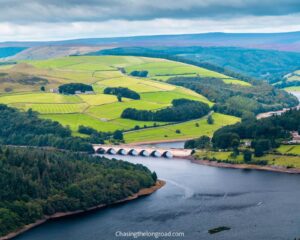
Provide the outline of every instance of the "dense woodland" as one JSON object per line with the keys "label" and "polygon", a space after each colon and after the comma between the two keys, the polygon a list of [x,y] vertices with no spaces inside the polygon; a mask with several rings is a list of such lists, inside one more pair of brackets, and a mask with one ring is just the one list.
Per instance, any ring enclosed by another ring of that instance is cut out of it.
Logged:
{"label": "dense woodland", "polygon": [[23,147],[5,147],[1,146],[0,152],[0,237],[5,235],[37,220],[42,219],[47,215],[51,215],[58,212],[63,212],[88,209],[88,208],[102,204],[109,204],[129,196],[143,188],[152,186],[156,180],[156,174],[151,172],[145,167],[141,165],[136,165],[126,162],[96,157],[91,157],[86,154],[78,153],[64,152],[57,150],[49,150]]}
{"label": "dense woodland", "polygon": [[108,87],[104,89],[104,94],[110,94],[115,95],[122,98],[123,97],[133,99],[135,100],[139,100],[140,99],[140,95],[136,92],[130,89],[122,87]]}
{"label": "dense woodland", "polygon": [[60,124],[58,122],[54,122],[50,120],[39,119],[36,112],[30,110],[26,112],[22,112],[16,109],[0,104],[0,144],[12,145],[48,146],[52,147],[77,151],[93,152],[93,150],[90,139],[88,138],[85,139],[77,137],[72,137],[70,129],[64,127]]}
{"label": "dense woodland", "polygon": [[78,91],[83,92],[89,91],[93,91],[93,87],[89,85],[81,83],[67,83],[69,84],[64,84],[60,86],[59,87],[59,93],[66,94],[75,94],[77,90]]}
{"label": "dense woodland", "polygon": [[213,136],[212,141],[215,147],[224,149],[229,148],[235,147],[239,145],[240,139],[252,139],[252,145],[255,149],[260,148],[264,149],[261,151],[267,150],[274,147],[278,147],[280,141],[290,138],[290,131],[296,131],[300,132],[300,110],[291,110],[280,116],[274,116],[267,118],[258,120],[254,119],[249,119],[241,122],[234,125],[226,126],[216,131]]}
{"label": "dense woodland", "polygon": [[202,117],[208,114],[210,110],[209,106],[207,104],[197,101],[190,100],[186,99],[176,99],[172,101],[172,106],[170,107],[155,111],[143,110],[139,110],[132,108],[128,108],[124,110],[121,116],[123,118],[144,121],[155,121],[170,122],[174,122],[185,121]]}
{"label": "dense woodland", "polygon": [[203,95],[212,101],[216,103],[213,108],[214,111],[236,116],[241,117],[246,117],[253,116],[259,113],[264,112],[281,109],[287,107],[295,106],[299,103],[296,97],[284,91],[275,88],[269,85],[270,84],[261,83],[257,85],[249,86],[244,86],[236,84],[226,84],[221,79],[196,77],[176,77],[168,80],[170,84],[181,86],[191,89],[198,93]]}
{"label": "dense woodland", "polygon": [[287,81],[285,78],[283,81],[278,83],[275,85],[273,85],[277,88],[282,88],[291,87],[300,86],[300,81]]}

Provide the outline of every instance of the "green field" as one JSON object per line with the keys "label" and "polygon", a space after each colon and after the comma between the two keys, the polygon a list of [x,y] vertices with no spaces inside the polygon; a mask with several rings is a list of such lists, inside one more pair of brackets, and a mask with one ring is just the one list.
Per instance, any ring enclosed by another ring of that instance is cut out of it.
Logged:
{"label": "green field", "polygon": [[287,75],[288,76],[287,79],[289,81],[300,81],[300,70],[299,70],[297,71],[296,71],[292,73]]}
{"label": "green field", "polygon": [[102,121],[92,117],[85,114],[75,113],[77,114],[53,114],[41,115],[42,118],[49,119],[60,122],[61,124],[65,126],[69,126],[72,131],[77,132],[79,126],[82,125],[91,127],[99,131],[104,131],[109,132],[114,131],[119,128],[121,128],[120,126],[116,126],[114,123]]}
{"label": "green field", "polygon": [[126,67],[125,69],[128,74],[135,70],[139,71],[146,70],[148,71],[148,75],[151,79],[163,81],[166,81],[171,78],[176,76],[191,77],[198,76],[202,77],[221,78],[225,83],[232,84],[236,84],[246,86],[251,86],[251,84],[237,79],[234,79],[230,77],[204,68],[198,67],[192,65],[170,61],[165,60],[160,62],[150,62]]}
{"label": "green field", "polygon": [[[300,70],[299,70],[297,71],[296,71],[287,75],[286,74],[286,79],[287,83],[296,83],[300,81]],[[300,86],[293,86],[284,88],[286,91],[291,91],[300,92]]]}
{"label": "green field", "polygon": [[223,79],[224,82],[228,84],[236,84],[244,86],[251,86],[251,84],[247,82],[241,80],[235,79]]}
{"label": "green field", "polygon": [[281,145],[280,147],[275,150],[279,152],[279,153],[286,154],[291,154],[300,155],[300,145]]}
{"label": "green field", "polygon": [[284,89],[287,91],[291,91],[300,92],[300,86],[295,86],[293,87],[288,87]]}
{"label": "green field", "polygon": [[127,108],[134,108],[142,110],[153,110],[158,109],[169,106],[167,105],[163,105],[158,103],[147,101],[139,100],[141,101],[138,101],[118,102],[111,104],[106,104],[98,106],[94,106],[90,107],[87,111],[87,113],[95,117],[102,119],[113,119],[120,118],[122,112]]}
{"label": "green field", "polygon": [[183,90],[179,88],[175,91],[170,91],[164,92],[162,95],[160,92],[156,92],[146,93],[141,94],[141,98],[146,101],[152,100],[153,101],[160,104],[171,104],[172,100],[180,98],[185,98],[193,100],[197,100],[203,102],[204,102],[211,106],[214,104],[211,102],[203,96],[201,95],[192,95],[182,91]]}
{"label": "green field", "polygon": [[50,93],[29,93],[27,94],[12,94],[0,95],[0,102],[5,104],[18,103],[50,103],[54,104],[59,103],[57,104],[64,103],[80,103],[84,102],[77,96],[73,95],[74,96],[69,96],[60,94]]}
{"label": "green field", "polygon": [[[205,119],[197,120],[174,125],[167,125],[171,123],[137,121],[120,118],[123,110],[130,107],[142,110],[155,110],[169,107],[174,99],[184,98],[204,102],[213,107],[213,103],[203,96],[191,90],[169,84],[160,80],[166,80],[171,77],[184,75],[222,78],[227,83],[248,84],[242,81],[236,80],[222,74],[198,67],[186,64],[163,59],[127,56],[75,56],[55,59],[43,60],[32,60],[21,61],[14,65],[0,69],[0,102],[24,110],[31,109],[40,113],[40,117],[55,120],[66,126],[70,127],[74,135],[79,135],[77,128],[81,125],[92,127],[100,131],[111,132],[119,129],[127,131],[137,127],[141,128],[148,127],[138,131],[127,133],[126,138],[129,142],[173,139],[180,139],[196,137],[202,134],[212,135],[213,131],[222,126],[236,122],[237,118],[214,113],[215,125],[207,125]],[[96,94],[64,95],[50,92],[59,86],[70,82],[78,82],[92,85]],[[117,97],[113,95],[104,95],[103,90],[107,87],[126,87],[139,93],[141,97],[140,101],[122,98],[122,102],[118,102]],[[127,72],[133,70],[148,70],[151,76],[147,78],[136,78],[123,73],[119,68],[125,68]],[[195,128],[195,122],[200,122],[200,128]],[[181,129],[180,135],[175,133],[176,129]],[[45,86],[45,93],[40,90],[41,86]],[[152,126],[161,126],[155,128]]]}
{"label": "green field", "polygon": [[50,119],[54,121],[60,122],[63,126],[69,126],[71,130],[75,133],[77,133],[78,128],[80,125],[87,126],[91,127],[99,131],[108,132],[112,132],[116,130],[125,130],[132,129],[136,126],[144,127],[145,125],[149,127],[154,125],[154,123],[158,125],[166,124],[166,123],[138,121],[126,119],[116,119],[109,121],[102,120],[86,114],[78,113],[73,114],[55,114],[39,115],[45,119]]}
{"label": "green field", "polygon": [[73,104],[53,104],[49,103],[43,104],[33,104],[29,103],[21,104],[17,103],[12,105],[19,108],[21,108],[27,111],[27,110],[31,109],[38,112],[42,114],[64,113],[74,113],[83,112],[88,106],[89,105],[85,103]]}
{"label": "green field", "polygon": [[[118,101],[116,97],[117,96],[112,95],[102,94],[98,94],[84,95],[82,94],[78,96],[83,100],[81,101],[85,102],[90,105],[101,105],[106,104],[113,103]],[[125,101],[130,101],[129,99],[123,98],[122,101],[127,102]]]}
{"label": "green field", "polygon": [[149,73],[150,77],[169,76],[188,74],[198,74],[201,76],[205,77],[209,77],[228,78],[228,76],[199,67],[194,66],[182,63],[178,64],[178,62],[170,61],[163,61],[159,62],[153,62],[130,66],[125,68],[127,72],[131,72],[135,70],[147,70]]}
{"label": "green field", "polygon": [[[233,124],[239,121],[239,118],[231,116],[218,113],[213,113],[214,124],[210,125],[207,122],[207,118],[205,117],[201,119],[186,122],[177,124],[164,126],[160,127],[137,131],[129,132],[125,134],[125,138],[126,142],[150,141],[165,140],[182,139],[186,139],[198,137],[202,135],[212,136],[214,132],[221,127],[229,124]],[[176,130],[180,130],[180,133],[176,133]],[[196,126],[196,123],[198,123],[199,127]]]}

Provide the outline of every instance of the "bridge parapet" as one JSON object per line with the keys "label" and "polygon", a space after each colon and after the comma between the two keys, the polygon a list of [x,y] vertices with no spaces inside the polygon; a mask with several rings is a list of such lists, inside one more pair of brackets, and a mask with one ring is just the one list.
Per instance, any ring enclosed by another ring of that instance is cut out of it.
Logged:
{"label": "bridge parapet", "polygon": [[126,145],[93,145],[93,147],[96,153],[103,154],[105,153],[115,155],[113,154],[128,155],[136,156],[138,155],[146,157],[162,157],[169,158],[176,157],[181,158],[190,156],[192,154],[192,150],[184,149],[177,149],[173,148],[169,149],[145,146],[145,147],[138,145],[140,146]]}

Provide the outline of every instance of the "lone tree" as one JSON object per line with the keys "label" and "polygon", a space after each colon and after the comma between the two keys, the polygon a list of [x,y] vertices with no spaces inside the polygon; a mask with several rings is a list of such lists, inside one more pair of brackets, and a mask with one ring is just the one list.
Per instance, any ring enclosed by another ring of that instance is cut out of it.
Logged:
{"label": "lone tree", "polygon": [[252,152],[249,150],[245,150],[243,154],[244,162],[246,162],[246,163],[251,161],[252,159]]}
{"label": "lone tree", "polygon": [[197,148],[198,149],[202,149],[209,148],[210,146],[210,141],[211,139],[207,136],[204,135],[204,136],[199,137],[201,138],[189,140],[185,142],[184,148],[191,149]]}
{"label": "lone tree", "polygon": [[258,144],[256,144],[254,150],[254,154],[256,157],[260,157],[264,155],[264,150],[262,145]]}
{"label": "lone tree", "polygon": [[113,135],[113,139],[118,140],[123,140],[124,139],[123,136],[123,132],[119,130],[116,130]]}
{"label": "lone tree", "polygon": [[207,123],[211,125],[214,124],[214,118],[213,120],[212,115],[209,115],[207,119]]}
{"label": "lone tree", "polygon": [[122,102],[122,95],[120,94],[117,95],[118,102]]}
{"label": "lone tree", "polygon": [[40,90],[44,92],[45,92],[45,86],[41,86]]}

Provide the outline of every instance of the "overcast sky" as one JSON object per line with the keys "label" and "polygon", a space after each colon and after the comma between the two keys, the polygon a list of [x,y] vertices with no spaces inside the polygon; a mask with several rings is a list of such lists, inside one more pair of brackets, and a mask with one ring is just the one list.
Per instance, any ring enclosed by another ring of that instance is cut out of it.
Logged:
{"label": "overcast sky", "polygon": [[0,41],[48,40],[97,37],[131,36],[136,35],[175,34],[190,33],[215,32],[277,32],[300,31],[300,0],[0,0]]}

